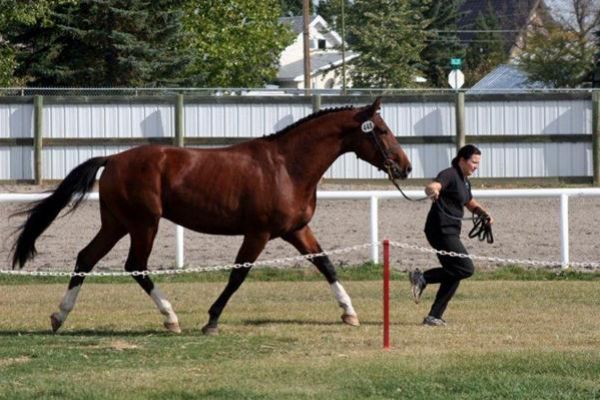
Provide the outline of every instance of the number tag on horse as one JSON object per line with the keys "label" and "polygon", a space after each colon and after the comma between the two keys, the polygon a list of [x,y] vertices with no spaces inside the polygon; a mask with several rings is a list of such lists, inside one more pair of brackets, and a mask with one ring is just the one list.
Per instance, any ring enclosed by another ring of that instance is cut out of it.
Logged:
{"label": "number tag on horse", "polygon": [[375,124],[370,120],[366,120],[368,121],[363,122],[361,126],[361,129],[363,133],[370,133],[375,128]]}

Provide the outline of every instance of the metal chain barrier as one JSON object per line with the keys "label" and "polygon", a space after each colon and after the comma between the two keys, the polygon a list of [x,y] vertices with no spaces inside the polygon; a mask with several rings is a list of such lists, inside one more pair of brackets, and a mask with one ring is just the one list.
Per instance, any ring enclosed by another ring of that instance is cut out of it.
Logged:
{"label": "metal chain barrier", "polygon": [[[452,251],[438,250],[431,248],[422,247],[405,243],[389,241],[390,246],[418,251],[425,253],[437,254],[447,256],[463,258],[469,258],[473,260],[477,260],[494,262],[498,264],[504,264],[525,265],[539,267],[564,268],[560,262],[547,260],[530,260],[505,258],[473,255],[469,254],[457,253]],[[569,262],[569,267],[583,269],[596,269],[600,268],[600,263],[588,262]]]}
{"label": "metal chain barrier", "polygon": [[139,276],[175,275],[193,273],[223,271],[240,268],[265,267],[284,269],[291,263],[307,260],[324,256],[342,254],[357,251],[371,247],[371,243],[344,248],[303,255],[253,262],[255,263],[229,264],[202,267],[155,270],[136,271],[94,272],[41,271],[5,270],[0,270],[0,274],[9,275],[51,277],[87,277],[91,276],[96,277]]}
{"label": "metal chain barrier", "polygon": [[[343,254],[370,248],[372,244],[368,243],[339,249],[304,255],[259,261],[253,263],[227,264],[203,267],[176,269],[136,271],[95,272],[37,271],[7,270],[0,270],[0,274],[9,275],[51,277],[86,277],[90,276],[99,277],[166,275],[174,275],[206,272],[225,271],[239,268],[268,267],[280,269],[286,269],[290,263],[302,261],[325,256]],[[564,269],[560,262],[548,260],[531,260],[481,256],[434,249],[406,243],[390,241],[390,246],[419,252],[484,261],[492,262],[498,264],[506,264],[523,265],[535,267],[547,267]],[[591,270],[600,269],[600,262],[570,262],[568,267],[573,268]]]}

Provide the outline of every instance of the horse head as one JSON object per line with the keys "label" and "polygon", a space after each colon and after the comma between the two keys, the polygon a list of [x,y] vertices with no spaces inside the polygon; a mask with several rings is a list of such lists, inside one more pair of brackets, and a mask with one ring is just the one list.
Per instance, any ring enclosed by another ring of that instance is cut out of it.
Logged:
{"label": "horse head", "polygon": [[379,112],[382,98],[378,97],[371,105],[359,109],[354,118],[354,124],[351,134],[347,136],[350,143],[350,149],[355,152],[359,158],[369,163],[388,174],[390,178],[397,179],[405,179],[412,170],[411,162],[406,154],[396,139],[395,135],[387,125]]}

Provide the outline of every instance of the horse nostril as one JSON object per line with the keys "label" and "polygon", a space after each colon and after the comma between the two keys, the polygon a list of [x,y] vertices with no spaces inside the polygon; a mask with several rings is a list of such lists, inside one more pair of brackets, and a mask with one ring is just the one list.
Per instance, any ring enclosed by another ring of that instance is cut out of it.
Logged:
{"label": "horse nostril", "polygon": [[406,173],[409,174],[410,174],[412,170],[412,166],[409,165],[406,169]]}

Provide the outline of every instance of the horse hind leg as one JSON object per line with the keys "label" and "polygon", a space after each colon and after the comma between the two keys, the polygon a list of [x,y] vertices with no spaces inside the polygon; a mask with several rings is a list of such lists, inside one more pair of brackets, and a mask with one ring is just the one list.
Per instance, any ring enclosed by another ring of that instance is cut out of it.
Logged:
{"label": "horse hind leg", "polygon": [[[137,229],[130,233],[131,237],[131,245],[125,267],[126,271],[131,272],[143,272],[147,271],[147,263],[158,228],[158,219],[154,225],[146,227],[142,229]],[[142,274],[140,275],[132,275],[134,279],[152,299],[160,312],[165,318],[164,323],[164,327],[168,330],[174,333],[181,333],[178,318],[171,304],[160,290],[148,275]]]}
{"label": "horse hind leg", "polygon": [[[82,272],[87,273],[91,271],[98,261],[108,253],[121,238],[125,235],[126,231],[109,215],[103,214],[102,225],[99,231],[89,244],[79,252],[76,263],[75,272]],[[59,311],[54,313],[50,316],[52,331],[56,333],[65,321],[75,305],[81,286],[85,280],[85,276],[74,276],[69,281],[68,288],[59,306]]]}
{"label": "horse hind leg", "polygon": [[[347,324],[353,326],[359,326],[360,324],[357,314],[353,307],[351,299],[337,278],[335,269],[328,256],[324,255],[318,257],[314,257],[310,260],[324,276],[330,285],[330,287],[339,305],[344,311],[341,317],[342,321]],[[283,236],[283,239],[294,246],[301,254],[310,254],[321,253],[322,249],[315,237],[312,231],[307,225],[302,228]]]}

